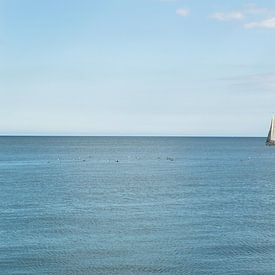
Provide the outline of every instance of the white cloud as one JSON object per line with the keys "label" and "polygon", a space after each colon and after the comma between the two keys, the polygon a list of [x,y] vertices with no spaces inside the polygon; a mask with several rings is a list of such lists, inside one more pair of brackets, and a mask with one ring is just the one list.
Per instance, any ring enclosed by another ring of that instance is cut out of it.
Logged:
{"label": "white cloud", "polygon": [[243,27],[246,29],[264,28],[269,29],[275,29],[275,9],[260,7],[254,4],[249,4],[245,5],[240,9],[236,11],[226,12],[216,12],[209,17],[218,21],[239,21],[244,20]]}
{"label": "white cloud", "polygon": [[243,12],[239,11],[234,11],[232,12],[228,12],[226,13],[222,12],[218,12],[211,15],[210,17],[216,20],[221,21],[226,21],[241,20],[245,18],[245,16]]}
{"label": "white cloud", "polygon": [[176,14],[180,16],[183,16],[184,17],[189,15],[190,14],[190,10],[186,8],[180,8],[176,10]]}
{"label": "white cloud", "polygon": [[248,29],[261,28],[266,28],[270,29],[275,28],[275,17],[268,19],[266,19],[261,21],[251,22],[244,25],[244,28]]}

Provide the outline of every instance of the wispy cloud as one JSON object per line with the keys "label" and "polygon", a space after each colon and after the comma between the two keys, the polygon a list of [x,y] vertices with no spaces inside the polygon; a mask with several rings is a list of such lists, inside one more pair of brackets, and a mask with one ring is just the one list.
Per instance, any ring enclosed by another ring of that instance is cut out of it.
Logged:
{"label": "wispy cloud", "polygon": [[185,17],[189,15],[190,14],[190,10],[186,8],[178,8],[176,11],[176,13],[177,15]]}
{"label": "wispy cloud", "polygon": [[232,77],[230,78],[220,79],[227,82],[228,82],[235,87],[240,87],[242,92],[243,91],[258,92],[264,93],[262,92],[273,92],[275,87],[275,73],[271,72],[272,73],[258,74],[248,75]]}
{"label": "wispy cloud", "polygon": [[253,4],[246,4],[244,8],[244,13],[251,15],[257,15],[270,16],[275,14],[275,10],[274,9],[259,7],[257,5]]}
{"label": "wispy cloud", "polygon": [[245,16],[243,12],[239,11],[235,11],[231,12],[223,13],[225,12],[219,12],[215,13],[210,16],[211,18],[220,21],[226,21],[241,20],[245,18]]}
{"label": "wispy cloud", "polygon": [[260,21],[252,22],[244,24],[244,28],[248,29],[261,28],[265,28],[270,29],[275,28],[275,17],[273,18],[272,18]]}
{"label": "wispy cloud", "polygon": [[254,4],[247,4],[240,9],[235,11],[223,12],[218,12],[214,13],[209,17],[217,21],[240,21],[242,20],[246,23],[243,23],[243,27],[246,29],[263,28],[271,29],[275,28],[275,9],[260,7]]}

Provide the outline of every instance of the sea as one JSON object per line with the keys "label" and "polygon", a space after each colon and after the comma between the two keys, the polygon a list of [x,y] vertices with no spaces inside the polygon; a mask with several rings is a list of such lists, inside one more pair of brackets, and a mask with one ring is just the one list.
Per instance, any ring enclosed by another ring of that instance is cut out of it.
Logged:
{"label": "sea", "polygon": [[1,136],[0,141],[0,274],[270,274],[275,274],[275,147],[265,146],[265,138],[209,138],[187,137],[8,137]]}

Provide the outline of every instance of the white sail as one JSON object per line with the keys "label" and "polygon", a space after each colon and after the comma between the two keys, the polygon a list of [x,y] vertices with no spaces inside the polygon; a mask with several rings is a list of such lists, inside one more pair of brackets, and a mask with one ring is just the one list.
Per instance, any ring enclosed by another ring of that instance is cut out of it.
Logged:
{"label": "white sail", "polygon": [[275,126],[274,128],[275,124],[275,118],[273,115],[271,126],[271,138],[270,136],[271,141],[275,141]]}
{"label": "white sail", "polygon": [[275,146],[275,117],[273,116],[271,123],[270,128],[267,139],[267,144],[274,144]]}

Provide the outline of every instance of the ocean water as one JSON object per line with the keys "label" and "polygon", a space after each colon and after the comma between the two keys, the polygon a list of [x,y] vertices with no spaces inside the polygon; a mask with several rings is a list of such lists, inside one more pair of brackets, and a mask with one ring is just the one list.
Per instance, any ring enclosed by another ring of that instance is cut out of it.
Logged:
{"label": "ocean water", "polygon": [[264,146],[264,138],[176,138],[134,137],[0,137],[0,274],[275,274],[275,148]]}

